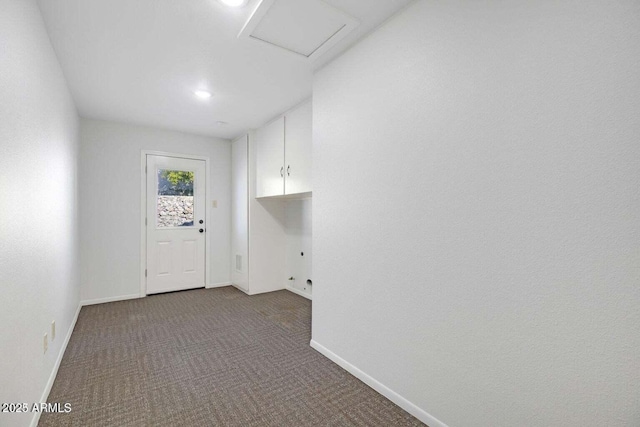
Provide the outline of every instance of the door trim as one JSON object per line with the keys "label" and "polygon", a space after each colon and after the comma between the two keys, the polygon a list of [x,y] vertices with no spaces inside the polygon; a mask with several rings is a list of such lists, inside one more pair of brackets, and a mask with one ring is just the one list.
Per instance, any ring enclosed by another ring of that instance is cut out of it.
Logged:
{"label": "door trim", "polygon": [[174,153],[150,150],[141,150],[140,169],[141,186],[140,221],[140,252],[141,256],[140,263],[140,297],[146,297],[146,278],[145,274],[147,258],[146,237],[147,231],[145,222],[146,216],[147,188],[146,172],[147,156],[151,155],[180,158],[195,160],[200,160],[205,162],[205,219],[208,230],[207,230],[205,242],[205,287],[208,287],[208,281],[211,276],[210,271],[210,265],[211,243],[210,239],[212,226],[210,219],[211,210],[210,207],[211,203],[210,196],[211,187],[210,180],[210,161],[209,157],[189,154]]}

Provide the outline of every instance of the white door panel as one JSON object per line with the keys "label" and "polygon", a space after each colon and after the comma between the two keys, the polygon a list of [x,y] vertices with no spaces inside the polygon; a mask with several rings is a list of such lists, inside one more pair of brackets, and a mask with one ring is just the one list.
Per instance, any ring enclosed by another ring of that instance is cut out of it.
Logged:
{"label": "white door panel", "polygon": [[286,114],[285,139],[285,194],[295,194],[309,192],[311,191],[311,179],[312,163],[311,159],[312,149],[312,103],[309,101]]}
{"label": "white door panel", "polygon": [[283,195],[284,193],[284,117],[282,117],[262,128],[257,131],[256,175],[256,197],[263,197]]}
{"label": "white door panel", "polygon": [[205,233],[206,229],[205,216],[206,203],[205,164],[204,160],[198,160],[152,155],[147,155],[147,194],[146,198],[147,212],[146,218],[147,254],[147,274],[146,293],[148,294],[196,288],[205,286]]}

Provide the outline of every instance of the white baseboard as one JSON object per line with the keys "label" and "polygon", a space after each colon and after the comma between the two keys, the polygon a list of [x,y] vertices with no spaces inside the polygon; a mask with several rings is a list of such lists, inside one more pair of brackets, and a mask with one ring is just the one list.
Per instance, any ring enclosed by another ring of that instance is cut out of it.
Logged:
{"label": "white baseboard", "polygon": [[[272,292],[276,292],[284,290],[288,290],[287,289],[286,287],[275,289],[269,289],[257,291],[247,290],[244,289],[238,285],[234,283],[230,283],[230,285],[234,287],[240,291],[250,296],[268,293]],[[309,296],[302,294],[301,295],[311,299]],[[294,293],[298,290],[292,292],[294,292]]]}
{"label": "white baseboard", "polygon": [[232,286],[235,288],[248,295],[252,295],[249,292],[238,285],[234,283],[231,283],[231,287]]}
{"label": "white baseboard", "polygon": [[88,300],[84,300],[80,301],[80,305],[85,306],[113,302],[126,300],[140,298],[140,294],[132,294],[128,295],[120,296],[94,299]]}
{"label": "white baseboard", "polygon": [[206,288],[209,289],[223,287],[230,286],[233,284],[230,282],[220,282],[222,283],[218,283],[206,285]]}
{"label": "white baseboard", "polygon": [[446,424],[429,414],[394,391],[329,350],[314,340],[311,339],[310,346],[350,373],[370,387],[415,417],[430,427],[447,427]]}
{"label": "white baseboard", "polygon": [[312,300],[312,295],[300,290],[290,286],[286,286],[286,290],[301,296],[310,300]]}
{"label": "white baseboard", "polygon": [[[39,403],[47,402],[48,397],[56,377],[63,357],[77,321],[80,311],[83,305],[80,302],[73,319],[63,342],[59,353],[54,365],[53,369],[47,382]],[[30,424],[31,427],[37,427],[42,412],[34,412],[32,420]]]}

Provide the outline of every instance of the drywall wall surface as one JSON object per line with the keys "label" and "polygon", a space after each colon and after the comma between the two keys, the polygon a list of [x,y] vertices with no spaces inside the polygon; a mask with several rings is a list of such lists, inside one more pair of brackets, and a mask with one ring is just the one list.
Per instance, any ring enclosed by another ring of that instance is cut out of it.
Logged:
{"label": "drywall wall surface", "polygon": [[[55,367],[79,304],[79,287],[77,267],[77,185],[78,117],[62,72],[48,38],[38,6],[32,0],[7,0],[0,3],[0,303],[0,403],[31,403],[40,402]],[[0,426],[29,426],[34,413],[12,414],[0,413]],[[51,324],[56,321],[56,338],[51,340]],[[45,354],[43,340],[48,333],[48,349]]]}
{"label": "drywall wall surface", "polygon": [[231,145],[227,140],[119,123],[87,119],[81,119],[80,130],[80,231],[82,300],[99,300],[140,294],[141,255],[140,251],[141,233],[141,151],[146,150],[210,157],[210,181],[206,187],[210,198],[217,201],[217,209],[207,205],[211,217],[206,230],[211,246],[210,260],[211,268],[208,285],[230,282],[230,215]]}
{"label": "drywall wall surface", "polygon": [[233,141],[232,146],[231,219],[231,279],[232,283],[248,292],[248,278],[248,269],[249,265],[248,256],[249,235],[248,202],[248,135],[245,135]]}
{"label": "drywall wall surface", "polygon": [[314,123],[313,222],[314,277],[313,340],[449,426],[639,426],[640,422],[640,196],[640,4],[636,1],[588,2],[417,1],[315,75],[313,99]]}
{"label": "drywall wall surface", "polygon": [[285,215],[286,249],[285,265],[286,277],[294,279],[288,281],[288,285],[296,289],[309,295],[312,295],[312,285],[307,282],[312,279],[312,199],[306,199],[302,200],[286,200]]}

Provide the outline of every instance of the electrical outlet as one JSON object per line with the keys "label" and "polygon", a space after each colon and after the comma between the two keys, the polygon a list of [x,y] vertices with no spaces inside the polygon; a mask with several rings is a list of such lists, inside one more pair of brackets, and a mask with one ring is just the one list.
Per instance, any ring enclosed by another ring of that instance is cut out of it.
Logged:
{"label": "electrical outlet", "polygon": [[53,320],[51,326],[51,340],[54,341],[56,336],[56,329],[55,320]]}
{"label": "electrical outlet", "polygon": [[43,345],[44,347],[44,353],[46,353],[48,349],[48,337],[46,333],[44,335]]}

